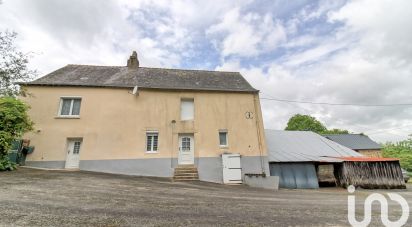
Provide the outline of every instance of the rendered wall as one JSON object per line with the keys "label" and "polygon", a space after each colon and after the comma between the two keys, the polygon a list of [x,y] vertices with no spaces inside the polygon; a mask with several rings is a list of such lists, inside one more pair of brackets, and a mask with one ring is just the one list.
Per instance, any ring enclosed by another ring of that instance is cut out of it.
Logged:
{"label": "rendered wall", "polygon": [[[36,147],[35,152],[27,156],[27,162],[34,164],[39,161],[66,161],[67,138],[83,138],[80,156],[80,169],[94,169],[92,160],[115,160],[162,159],[169,160],[178,156],[178,133],[193,133],[195,142],[195,158],[203,157],[218,158],[224,152],[238,153],[246,157],[266,156],[266,146],[263,133],[263,125],[258,95],[250,93],[198,92],[167,91],[159,90],[140,90],[138,97],[130,94],[130,89],[100,88],[27,86],[27,90],[33,96],[22,99],[32,107],[29,113],[35,124],[35,131],[23,137],[31,140],[31,145]],[[58,118],[60,96],[78,96],[82,98],[80,113],[80,118],[76,119]],[[193,98],[195,105],[195,121],[180,121],[180,100],[186,98]],[[159,151],[154,154],[146,153],[146,133],[149,129],[159,131]],[[227,129],[229,146],[224,148],[219,147],[218,134],[219,129]],[[252,112],[254,117],[250,120],[245,117],[245,112]],[[208,166],[206,161],[198,165]]]}

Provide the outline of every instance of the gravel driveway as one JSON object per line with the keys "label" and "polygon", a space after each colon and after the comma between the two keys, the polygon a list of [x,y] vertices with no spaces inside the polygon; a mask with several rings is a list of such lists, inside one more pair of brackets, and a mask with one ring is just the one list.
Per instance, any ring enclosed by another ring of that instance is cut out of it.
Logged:
{"label": "gravel driveway", "polygon": [[[243,185],[237,186],[222,185],[202,182],[172,182],[168,179],[145,177],[137,177],[78,171],[48,171],[35,169],[22,168],[12,172],[0,172],[0,226],[135,226],[139,225],[156,226],[199,226],[222,225],[231,226],[235,225],[252,226],[347,226],[347,191],[339,188],[331,188],[316,190],[284,190],[274,191],[252,188]],[[391,190],[402,195],[412,206],[412,191],[410,185],[408,190]],[[400,206],[392,203],[390,210],[391,220],[396,220],[400,214]],[[358,190],[356,194],[358,202],[362,202],[372,191]],[[381,225],[378,216],[380,209],[377,205],[374,209],[373,225]],[[359,203],[359,214],[363,212],[363,205]],[[408,222],[410,227],[412,223],[412,216]],[[376,191],[384,193],[388,191]]]}

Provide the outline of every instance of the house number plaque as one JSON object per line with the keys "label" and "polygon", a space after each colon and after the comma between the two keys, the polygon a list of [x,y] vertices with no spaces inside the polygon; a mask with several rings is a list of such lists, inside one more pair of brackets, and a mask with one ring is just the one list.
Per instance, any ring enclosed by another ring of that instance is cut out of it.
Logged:
{"label": "house number plaque", "polygon": [[245,111],[245,115],[246,119],[253,119],[254,115],[253,117],[253,112],[251,112],[247,111],[246,113]]}

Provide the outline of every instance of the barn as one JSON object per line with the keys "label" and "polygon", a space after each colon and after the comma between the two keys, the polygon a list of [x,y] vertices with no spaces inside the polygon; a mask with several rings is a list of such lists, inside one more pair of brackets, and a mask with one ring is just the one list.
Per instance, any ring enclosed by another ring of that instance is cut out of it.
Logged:
{"label": "barn", "polygon": [[382,157],[382,146],[368,137],[367,135],[361,134],[336,134],[332,135],[322,135],[325,137],[337,143],[356,151],[363,155],[371,157],[378,157],[378,158]]}
{"label": "barn", "polygon": [[293,189],[315,189],[327,185],[347,187],[353,185],[365,188],[405,188],[398,159],[394,159],[374,158],[365,156],[355,151],[317,134],[309,131],[292,131],[270,130],[266,129],[265,133],[268,150],[268,157],[270,172],[270,176],[279,176],[279,187]]}

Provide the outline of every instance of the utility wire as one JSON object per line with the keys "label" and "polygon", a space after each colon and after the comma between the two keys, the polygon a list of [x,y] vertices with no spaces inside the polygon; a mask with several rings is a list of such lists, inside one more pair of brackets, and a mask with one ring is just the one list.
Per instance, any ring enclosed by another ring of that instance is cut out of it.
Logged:
{"label": "utility wire", "polygon": [[321,102],[301,101],[295,100],[291,100],[272,98],[266,98],[262,97],[261,100],[266,100],[282,102],[293,103],[308,104],[321,105],[340,106],[349,106],[368,107],[389,107],[408,106],[412,106],[412,103],[407,103],[387,104],[362,104],[342,103],[335,103]]}
{"label": "utility wire", "polygon": [[411,127],[412,125],[412,124],[407,124],[409,125],[406,125],[398,127],[386,129],[374,130],[371,132],[367,134],[369,135],[380,134],[385,132],[394,130],[399,129],[405,128],[407,127]]}

